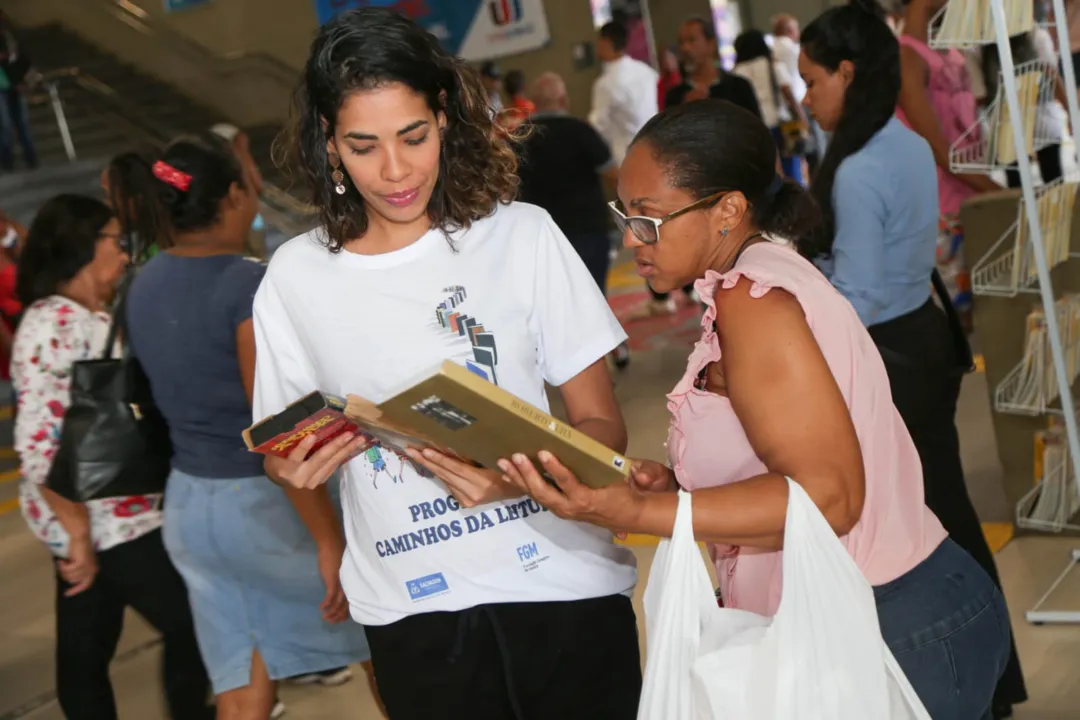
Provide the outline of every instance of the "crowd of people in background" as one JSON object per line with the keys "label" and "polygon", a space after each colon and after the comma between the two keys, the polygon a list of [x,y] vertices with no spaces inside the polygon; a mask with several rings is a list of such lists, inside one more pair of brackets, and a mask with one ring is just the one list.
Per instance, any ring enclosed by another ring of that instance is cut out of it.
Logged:
{"label": "crowd of people in background", "polygon": [[[905,0],[883,16],[871,0],[827,11],[804,29],[788,14],[738,36],[734,69],[722,69],[713,22],[689,17],[654,59],[640,47],[642,29],[620,17],[598,28],[595,52],[602,65],[587,108],[571,107],[565,79],[549,71],[532,79],[489,60],[475,71],[443,51],[418,25],[380,9],[352,12],[324,27],[314,42],[288,143],[324,229],[287,243],[267,270],[258,207],[264,182],[244,132],[234,126],[113,157],[100,178],[106,202],[63,194],[42,207],[29,230],[0,215],[0,359],[17,395],[16,447],[22,462],[21,504],[29,526],[56,556],[58,696],[67,717],[104,720],[117,714],[107,672],[129,606],[165,637],[165,695],[174,718],[213,717],[209,689],[223,720],[278,717],[277,681],[338,682],[358,662],[393,720],[448,713],[449,696],[474,717],[520,717],[521,703],[544,703],[546,716],[630,718],[640,678],[633,612],[625,594],[636,582],[632,558],[610,545],[610,531],[671,532],[669,492],[682,486],[703,499],[699,535],[712,544],[726,604],[767,613],[776,608],[783,507],[772,501],[786,473],[834,503],[822,509],[874,586],[884,636],[925,703],[953,716],[1006,718],[1027,695],[994,564],[964,484],[955,419],[961,379],[970,362],[969,290],[958,215],[962,201],[1001,188],[987,176],[952,172],[948,150],[996,96],[1000,61],[990,47],[977,57],[929,48],[930,21],[944,0]],[[603,299],[616,243],[632,252],[651,292],[641,315],[671,314],[684,301],[703,308],[704,334],[673,396],[672,466],[636,464],[631,499],[579,486],[554,459],[542,468],[565,492],[558,498],[527,462],[484,472],[436,454],[393,458],[417,503],[436,488],[474,504],[530,496],[553,511],[505,536],[515,543],[563,532],[573,547],[551,550],[563,584],[522,579],[483,545],[485,579],[452,552],[439,565],[458,591],[417,611],[369,548],[399,531],[391,518],[401,509],[370,489],[347,438],[306,458],[263,460],[246,452],[241,430],[315,388],[371,393],[442,356],[427,338],[428,297],[453,267],[488,327],[499,327],[500,384],[544,408],[543,382],[559,387],[572,423],[621,452],[627,439],[603,358],[622,368],[630,361],[626,335]],[[75,362],[105,356],[117,290],[127,299],[122,344],[144,367],[171,432],[175,456],[166,494],[74,503],[47,489]],[[0,170],[11,170],[16,135],[29,167],[37,163],[26,122],[28,62],[0,14]],[[400,335],[401,353],[362,363],[372,327],[350,328],[352,307],[395,304],[382,324]],[[974,622],[950,640],[949,658],[973,670],[962,689],[931,660],[940,643],[917,640],[936,622]],[[761,329],[796,339],[790,372],[779,378],[757,372]],[[1010,40],[1015,57],[1058,65],[1055,35],[1041,28]],[[1063,140],[1069,128],[1060,108],[1074,91],[1052,70],[1056,101],[1038,108],[1044,135]],[[1042,181],[1062,176],[1059,141],[1038,154]],[[635,528],[621,512],[629,501],[653,507],[650,524]],[[768,509],[750,530],[730,519],[733,506]],[[1080,57],[1080,2],[1069,2],[1072,58]],[[543,664],[565,692],[554,700],[530,671]],[[718,455],[717,433],[737,440],[737,452]],[[587,513],[560,503],[591,492]],[[760,554],[739,553],[748,534],[762,541]],[[854,397],[847,389],[858,383],[884,404]],[[811,415],[825,439],[794,426]],[[558,649],[571,640],[581,650],[570,662]],[[313,300],[328,283],[338,290],[323,304]],[[746,583],[734,595],[736,558]],[[748,407],[769,406],[768,422]],[[508,263],[526,275],[495,272]]]}

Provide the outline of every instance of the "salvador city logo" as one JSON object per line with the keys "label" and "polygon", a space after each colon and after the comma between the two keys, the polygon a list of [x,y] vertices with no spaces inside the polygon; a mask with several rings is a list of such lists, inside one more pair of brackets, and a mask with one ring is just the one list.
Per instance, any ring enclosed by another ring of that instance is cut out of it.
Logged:
{"label": "salvador city logo", "polygon": [[489,5],[493,22],[497,26],[504,26],[519,22],[521,21],[523,15],[522,4],[522,0],[492,0]]}

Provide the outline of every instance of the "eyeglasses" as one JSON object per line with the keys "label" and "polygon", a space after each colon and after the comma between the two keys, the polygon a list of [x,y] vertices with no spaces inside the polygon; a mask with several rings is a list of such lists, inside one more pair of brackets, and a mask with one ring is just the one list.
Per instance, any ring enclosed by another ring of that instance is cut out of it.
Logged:
{"label": "eyeglasses", "polygon": [[621,234],[625,234],[627,227],[639,241],[647,245],[656,244],[659,240],[659,232],[662,225],[685,214],[701,209],[710,203],[714,202],[730,191],[723,190],[700,199],[680,209],[660,218],[656,218],[644,216],[626,216],[620,208],[617,201],[608,202],[608,206],[612,213],[616,226]]}

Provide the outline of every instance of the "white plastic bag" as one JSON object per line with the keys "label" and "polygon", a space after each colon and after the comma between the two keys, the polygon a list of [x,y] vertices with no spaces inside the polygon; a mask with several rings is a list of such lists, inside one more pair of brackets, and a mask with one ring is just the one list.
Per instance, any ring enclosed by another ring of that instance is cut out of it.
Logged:
{"label": "white plastic bag", "polygon": [[786,519],[782,600],[774,618],[717,606],[707,571],[693,537],[690,493],[681,493],[672,539],[660,542],[644,594],[647,638],[647,663],[638,720],[928,720],[932,720],[881,637],[872,589],[821,513],[798,484],[789,480],[789,505]]}

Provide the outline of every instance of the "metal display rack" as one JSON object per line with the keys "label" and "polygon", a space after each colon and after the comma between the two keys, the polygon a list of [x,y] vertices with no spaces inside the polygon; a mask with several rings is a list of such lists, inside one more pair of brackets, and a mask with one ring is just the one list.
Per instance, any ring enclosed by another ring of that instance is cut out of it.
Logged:
{"label": "metal display rack", "polygon": [[[1063,214],[1047,211],[1046,194],[1061,184],[1035,189],[1030,158],[1046,139],[1037,137],[1034,109],[1040,97],[1052,92],[1045,80],[1047,68],[1030,63],[1015,65],[1008,37],[1035,29],[1031,0],[950,0],[935,19],[929,45],[936,48],[959,48],[997,44],[1002,72],[998,95],[984,118],[990,130],[984,135],[981,127],[972,128],[951,147],[950,158],[953,172],[992,174],[1015,162],[1021,179],[1023,197],[1017,222],[972,269],[974,293],[1012,297],[1021,292],[1038,292],[1043,310],[1038,347],[995,390],[996,410],[1031,415],[1053,412],[1052,401],[1065,422],[1065,442],[1045,469],[1042,482],[1019,502],[1017,509],[1018,526],[1057,532],[1069,528],[1075,498],[1080,497],[1080,433],[1072,391],[1077,368],[1075,356],[1078,342],[1072,322],[1061,323],[1061,305],[1055,296],[1050,274],[1053,266],[1068,259],[1067,240],[1064,254],[1060,247],[1062,231]],[[1064,571],[1025,617],[1033,624],[1080,623],[1080,611],[1045,611],[1043,605],[1080,561],[1080,549],[1074,549]],[[1062,63],[1072,129],[1080,133],[1080,111],[1072,62]],[[1058,38],[1069,37],[1063,0],[1052,0]],[[1030,519],[1041,501],[1044,505],[1037,519]],[[1013,147],[1005,147],[1010,135]],[[1051,239],[1051,253],[1045,239]]]}

